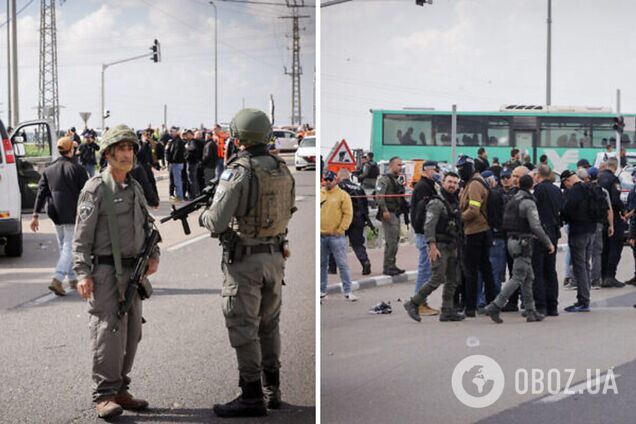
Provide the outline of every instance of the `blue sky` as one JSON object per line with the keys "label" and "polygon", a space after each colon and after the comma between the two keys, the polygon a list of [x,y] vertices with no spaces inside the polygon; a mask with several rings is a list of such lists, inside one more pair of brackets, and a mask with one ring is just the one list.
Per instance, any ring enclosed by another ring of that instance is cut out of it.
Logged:
{"label": "blue sky", "polygon": [[[420,7],[410,0],[395,1],[355,0],[348,3],[321,9],[321,99],[322,153],[327,153],[337,139],[346,138],[353,147],[369,148],[372,108],[433,107],[439,110],[450,110],[454,102],[460,110],[498,110],[502,104],[546,104],[546,36],[547,0],[434,0],[433,4]],[[634,76],[636,44],[632,43],[636,3],[624,0],[554,0],[552,7],[552,104],[615,107],[616,88],[622,89],[622,112],[636,112],[636,89]]]}
{"label": "blue sky", "polygon": [[[63,107],[60,118],[62,128],[82,125],[78,112],[93,112],[88,125],[95,128],[99,122],[101,64],[111,62],[146,53],[156,37],[162,44],[162,62],[157,64],[147,59],[114,66],[106,70],[106,109],[112,113],[105,125],[124,123],[139,128],[148,125],[159,126],[163,120],[163,105],[168,104],[168,125],[195,126],[213,124],[214,112],[213,106],[214,26],[213,10],[206,0],[67,0],[62,6],[57,1],[58,59],[60,103]],[[217,0],[219,27],[218,54],[219,122],[229,122],[242,105],[269,110],[269,96],[273,93],[276,105],[276,122],[282,124],[289,124],[291,112],[291,77],[284,75],[284,66],[291,67],[291,39],[285,36],[291,33],[291,20],[278,18],[289,13],[287,7],[244,5]],[[18,53],[20,96],[20,120],[36,118],[38,98],[39,6],[37,0],[19,15]],[[304,73],[301,79],[302,108],[303,122],[313,122],[313,76],[315,60],[315,12],[311,7],[301,11],[312,18],[301,20],[301,63]],[[6,120],[7,109],[6,82],[6,26],[0,32],[0,114]],[[6,20],[6,3],[2,3],[0,20]],[[29,0],[18,0],[18,10]]]}

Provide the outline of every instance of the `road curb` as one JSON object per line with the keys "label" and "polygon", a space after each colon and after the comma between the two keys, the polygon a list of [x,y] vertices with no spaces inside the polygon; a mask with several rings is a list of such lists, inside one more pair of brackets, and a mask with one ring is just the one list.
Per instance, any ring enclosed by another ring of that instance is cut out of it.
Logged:
{"label": "road curb", "polygon": [[[384,286],[391,284],[412,282],[416,280],[417,275],[417,271],[408,271],[403,274],[395,276],[380,275],[357,281],[352,281],[352,291],[371,288],[375,287]],[[327,287],[327,293],[330,294],[343,293],[342,283],[329,285]]]}

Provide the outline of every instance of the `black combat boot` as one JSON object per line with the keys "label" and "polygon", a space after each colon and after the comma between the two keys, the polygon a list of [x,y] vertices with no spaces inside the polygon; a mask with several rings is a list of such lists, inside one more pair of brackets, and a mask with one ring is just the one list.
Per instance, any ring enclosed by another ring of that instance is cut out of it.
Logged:
{"label": "black combat boot", "polygon": [[414,320],[420,323],[421,319],[421,318],[419,314],[418,307],[415,303],[410,300],[406,302],[403,305],[409,316],[410,317]]}
{"label": "black combat boot", "polygon": [[503,323],[503,321],[500,316],[501,309],[495,304],[494,303],[490,303],[490,304],[486,306],[485,311],[486,315],[488,315],[494,322],[499,324]]}
{"label": "black combat boot", "polygon": [[371,266],[370,262],[367,261],[362,264],[362,275],[367,275],[371,274]]}
{"label": "black combat boot", "polygon": [[269,409],[280,409],[281,405],[280,378],[279,369],[274,371],[263,371],[263,390],[266,407]]}
{"label": "black combat boot", "polygon": [[527,322],[537,322],[542,321],[545,317],[544,315],[534,310],[528,310],[526,314],[526,318]]}
{"label": "black combat boot", "polygon": [[235,399],[225,404],[215,404],[213,408],[214,413],[220,417],[246,417],[263,416],[267,415],[267,410],[263,398],[263,390],[261,385],[261,381],[247,383],[241,380],[239,384],[243,393]]}
{"label": "black combat boot", "polygon": [[449,308],[442,308],[441,314],[439,318],[439,321],[443,322],[452,321],[460,321],[465,319],[465,316],[452,308],[448,309]]}

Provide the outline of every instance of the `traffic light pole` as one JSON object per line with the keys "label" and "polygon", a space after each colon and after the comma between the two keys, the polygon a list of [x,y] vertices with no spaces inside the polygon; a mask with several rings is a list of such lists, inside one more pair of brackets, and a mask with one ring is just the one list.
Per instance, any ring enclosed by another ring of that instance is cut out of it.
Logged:
{"label": "traffic light pole", "polygon": [[122,60],[101,65],[101,128],[102,134],[103,136],[105,125],[105,114],[105,70],[110,67],[119,64],[136,60],[148,57],[152,57],[155,53],[152,52],[140,55]]}
{"label": "traffic light pole", "polygon": [[[619,162],[619,168],[620,166],[620,153],[621,145],[622,131],[616,131],[616,157],[618,158]],[[620,89],[617,89],[616,93],[617,111],[617,116],[619,117],[621,116],[620,103]]]}

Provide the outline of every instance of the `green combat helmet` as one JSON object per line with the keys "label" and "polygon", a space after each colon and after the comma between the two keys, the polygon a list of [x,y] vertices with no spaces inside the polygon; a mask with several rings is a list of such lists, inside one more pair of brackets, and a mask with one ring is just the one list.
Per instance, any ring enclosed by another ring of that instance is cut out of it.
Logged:
{"label": "green combat helmet", "polygon": [[272,126],[270,121],[266,114],[260,110],[252,108],[248,108],[240,111],[235,115],[230,124],[230,135],[234,138],[238,139],[243,146],[249,146],[259,144],[268,144],[272,133]]}
{"label": "green combat helmet", "polygon": [[109,147],[114,145],[122,141],[129,141],[133,143],[133,147],[136,153],[139,149],[139,143],[136,134],[127,126],[123,124],[119,124],[109,129],[104,133],[103,138],[101,144],[101,148],[106,151]]}

